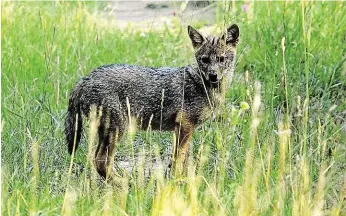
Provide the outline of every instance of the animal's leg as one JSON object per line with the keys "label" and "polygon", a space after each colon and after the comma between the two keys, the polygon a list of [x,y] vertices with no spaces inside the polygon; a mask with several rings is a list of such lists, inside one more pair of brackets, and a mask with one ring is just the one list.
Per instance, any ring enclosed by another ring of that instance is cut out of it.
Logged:
{"label": "animal's leg", "polygon": [[175,175],[181,175],[184,169],[184,165],[186,165],[189,148],[190,142],[192,138],[194,127],[187,119],[188,118],[185,118],[181,120],[181,122],[176,126],[175,130],[176,140],[174,151],[174,153],[173,170]]}
{"label": "animal's leg", "polygon": [[108,149],[107,160],[107,165],[106,163],[107,171],[107,177],[111,175],[109,174],[112,174],[114,164],[116,149],[117,144],[120,143],[121,138],[123,134],[123,133],[121,130],[117,129],[110,132],[110,144]]}
{"label": "animal's leg", "polygon": [[95,153],[95,163],[96,169],[100,176],[108,180],[112,178],[112,171],[116,149],[116,146],[120,141],[123,134],[123,130],[120,126],[118,127],[114,124],[114,120],[110,119],[110,125],[108,126],[104,118],[102,118],[98,131],[99,141],[97,149]]}
{"label": "animal's leg", "polygon": [[109,138],[108,132],[108,128],[106,128],[104,124],[101,123],[98,130],[98,135],[99,139],[98,146],[95,152],[95,161],[94,161],[96,169],[100,176],[101,176],[105,179],[107,179],[107,171],[106,166],[107,162],[108,148],[110,143]]}

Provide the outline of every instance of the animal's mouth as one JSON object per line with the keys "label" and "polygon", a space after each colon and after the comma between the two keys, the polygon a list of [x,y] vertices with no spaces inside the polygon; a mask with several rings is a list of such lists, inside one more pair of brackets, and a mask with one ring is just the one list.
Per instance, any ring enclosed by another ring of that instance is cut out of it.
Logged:
{"label": "animal's mouth", "polygon": [[218,83],[222,80],[222,76],[213,75],[215,76],[211,75],[213,76],[208,75],[210,76],[207,78],[209,78],[208,81],[213,84],[217,84]]}
{"label": "animal's mouth", "polygon": [[208,77],[210,82],[214,83],[218,82],[218,75],[216,74],[209,74]]}
{"label": "animal's mouth", "polygon": [[221,80],[216,80],[218,81],[208,81],[213,84],[218,84]]}
{"label": "animal's mouth", "polygon": [[204,81],[209,83],[213,85],[219,84],[221,81],[223,77],[223,74],[219,75],[214,75],[210,74],[208,75],[204,73],[201,73],[201,75]]}

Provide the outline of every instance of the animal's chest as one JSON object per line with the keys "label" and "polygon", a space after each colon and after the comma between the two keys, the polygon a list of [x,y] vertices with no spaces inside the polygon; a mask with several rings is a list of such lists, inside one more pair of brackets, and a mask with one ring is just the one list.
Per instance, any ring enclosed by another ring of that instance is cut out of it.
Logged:
{"label": "animal's chest", "polygon": [[208,119],[210,119],[213,115],[215,109],[212,107],[208,106],[204,106],[201,110],[201,112],[199,114],[198,118],[198,122],[203,122]]}
{"label": "animal's chest", "polygon": [[224,101],[224,97],[222,93],[218,91],[215,90],[210,92],[207,99],[202,103],[199,104],[200,106],[198,110],[199,110],[196,117],[198,123],[204,122],[206,120],[215,117],[216,114],[218,109],[220,106]]}

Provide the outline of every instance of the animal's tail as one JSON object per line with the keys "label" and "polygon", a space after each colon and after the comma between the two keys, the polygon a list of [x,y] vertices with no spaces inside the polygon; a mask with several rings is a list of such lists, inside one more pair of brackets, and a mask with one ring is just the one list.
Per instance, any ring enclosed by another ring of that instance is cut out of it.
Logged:
{"label": "animal's tail", "polygon": [[80,107],[79,99],[78,94],[78,89],[74,89],[71,94],[69,101],[68,111],[67,114],[65,122],[65,131],[66,139],[68,146],[68,151],[71,155],[78,148],[78,144],[79,144],[82,132],[82,113]]}

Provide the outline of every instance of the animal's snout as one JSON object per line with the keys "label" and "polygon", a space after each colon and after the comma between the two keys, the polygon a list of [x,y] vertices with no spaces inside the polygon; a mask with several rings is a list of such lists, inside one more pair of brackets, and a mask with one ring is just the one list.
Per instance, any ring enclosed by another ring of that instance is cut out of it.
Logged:
{"label": "animal's snout", "polygon": [[218,81],[217,80],[217,74],[211,74],[210,72],[209,77],[209,81],[214,82]]}

